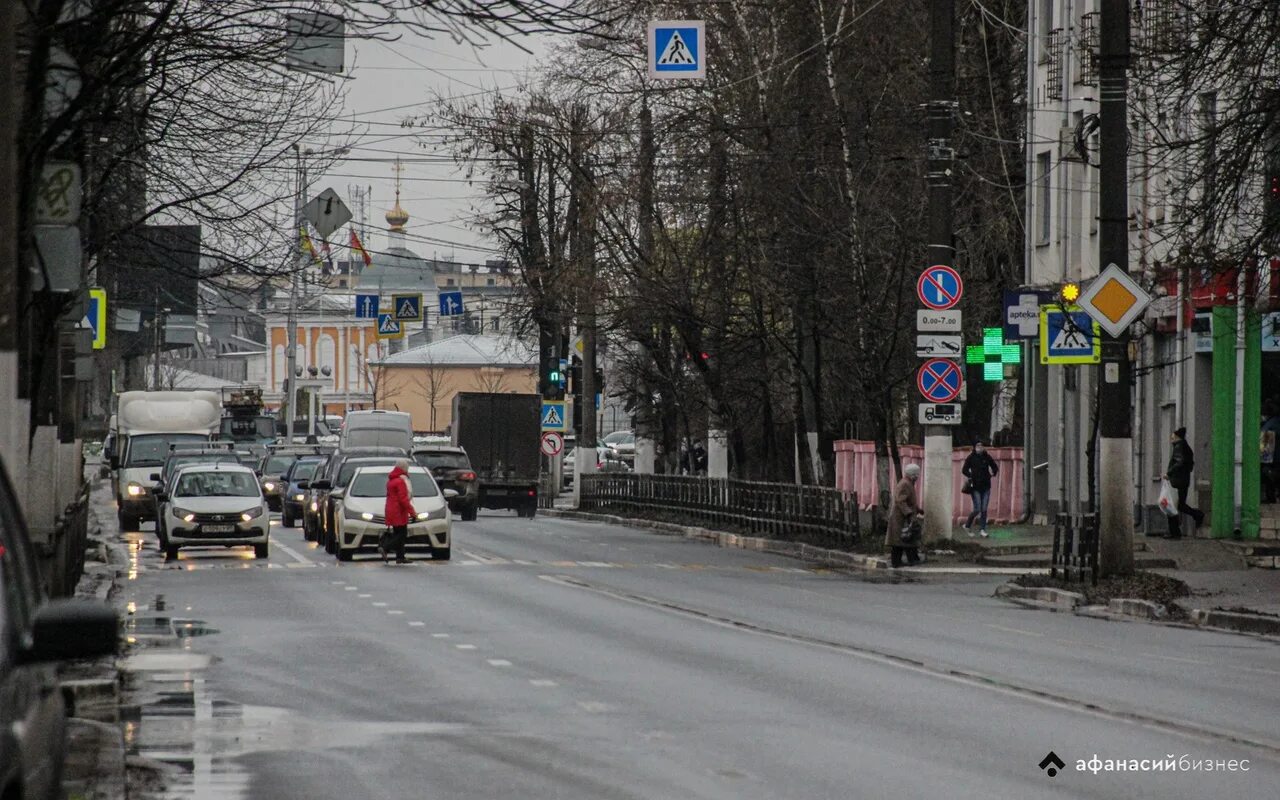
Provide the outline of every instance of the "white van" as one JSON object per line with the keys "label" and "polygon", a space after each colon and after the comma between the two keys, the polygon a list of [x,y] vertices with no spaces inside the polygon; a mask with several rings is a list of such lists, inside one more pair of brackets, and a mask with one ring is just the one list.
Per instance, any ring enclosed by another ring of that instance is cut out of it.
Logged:
{"label": "white van", "polygon": [[377,410],[361,410],[348,412],[345,417],[341,431],[339,442],[339,450],[346,450],[359,447],[389,446],[403,448],[407,454],[412,447],[413,436],[411,415],[405,412]]}

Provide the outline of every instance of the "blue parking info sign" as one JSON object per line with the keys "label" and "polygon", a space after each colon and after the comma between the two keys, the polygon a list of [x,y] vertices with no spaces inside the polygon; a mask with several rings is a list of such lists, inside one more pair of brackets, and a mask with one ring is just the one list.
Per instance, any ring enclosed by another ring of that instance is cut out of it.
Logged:
{"label": "blue parking info sign", "polygon": [[678,21],[649,21],[647,31],[647,46],[648,76],[653,79],[704,79],[706,75],[706,56],[705,21],[682,20]]}

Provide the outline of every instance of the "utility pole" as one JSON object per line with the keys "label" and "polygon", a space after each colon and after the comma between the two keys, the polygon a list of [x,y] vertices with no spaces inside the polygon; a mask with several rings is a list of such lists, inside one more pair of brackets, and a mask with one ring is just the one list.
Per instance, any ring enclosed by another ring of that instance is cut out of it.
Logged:
{"label": "utility pole", "polygon": [[[652,112],[648,102],[648,93],[642,89],[639,123],[640,127],[638,203],[638,253],[641,263],[646,269],[652,264],[654,255],[655,189],[655,172],[656,152]],[[638,474],[653,474],[655,470],[655,439],[653,429],[653,420],[645,402],[641,404],[636,418],[635,431],[636,446],[634,468]],[[641,379],[640,386],[642,392],[649,393],[647,383]],[[642,364],[648,359],[641,359]]]}
{"label": "utility pole", "polygon": [[[1100,385],[1100,438],[1098,454],[1099,516],[1099,549],[1100,571],[1104,576],[1131,574],[1134,568],[1133,549],[1134,518],[1131,366],[1128,353],[1129,337],[1127,332],[1118,337],[1107,336],[1103,342]],[[1101,269],[1113,264],[1128,272],[1127,100],[1129,49],[1129,9],[1127,0],[1102,0],[1100,26],[1100,213],[1099,262]]]}
{"label": "utility pole", "polygon": [[[951,141],[956,103],[954,99],[955,68],[954,55],[954,0],[930,0],[930,31],[931,43],[930,66],[931,99],[928,108],[927,184],[928,188],[928,266],[943,265],[954,267],[952,188],[953,149]],[[926,541],[951,538],[953,498],[952,475],[952,456],[953,444],[950,426],[926,425],[924,429],[924,537]]]}
{"label": "utility pole", "polygon": [[284,404],[287,409],[286,426],[286,440],[292,442],[295,431],[297,380],[298,312],[297,308],[300,272],[306,266],[299,238],[303,222],[303,196],[306,190],[306,177],[305,154],[299,144],[295,143],[291,146],[296,155],[296,185],[293,230],[288,240],[293,251],[295,264],[291,277],[291,284],[287,317],[287,360],[286,389],[284,395]]}

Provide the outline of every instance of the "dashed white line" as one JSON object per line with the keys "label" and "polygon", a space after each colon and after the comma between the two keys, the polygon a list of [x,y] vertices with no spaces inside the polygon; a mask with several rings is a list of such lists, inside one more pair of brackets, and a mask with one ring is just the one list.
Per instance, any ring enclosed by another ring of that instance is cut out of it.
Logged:
{"label": "dashed white line", "polygon": [[498,667],[508,667],[513,664],[509,660],[501,659],[488,659],[487,661],[491,666]]}
{"label": "dashed white line", "polygon": [[470,644],[455,644],[456,649],[463,650],[473,650],[477,649],[476,645]]}
{"label": "dashed white line", "polygon": [[271,540],[275,548],[282,550],[297,562],[304,564],[312,564],[311,561],[276,539],[273,536]]}
{"label": "dashed white line", "polygon": [[375,607],[385,607],[389,604],[386,602],[376,601],[371,604]]}
{"label": "dashed white line", "polygon": [[344,585],[345,581],[340,580],[331,581],[332,586],[333,585]]}
{"label": "dashed white line", "polygon": [[555,687],[558,685],[555,681],[547,679],[530,679],[529,683],[534,686],[541,687]]}
{"label": "dashed white line", "polygon": [[346,586],[345,585],[344,590],[349,591],[358,591],[358,588],[354,586]]}
{"label": "dashed white line", "polygon": [[421,621],[411,621],[407,624],[412,627],[424,627],[425,623]]}
{"label": "dashed white line", "polygon": [[368,593],[361,593],[357,595],[357,597],[363,599],[367,599],[372,597],[372,594]]}
{"label": "dashed white line", "polygon": [[446,633],[435,633],[431,634],[433,638],[444,639],[450,638],[450,634]]}
{"label": "dashed white line", "polygon": [[404,613],[402,610],[390,609],[385,612],[389,615],[403,615]]}

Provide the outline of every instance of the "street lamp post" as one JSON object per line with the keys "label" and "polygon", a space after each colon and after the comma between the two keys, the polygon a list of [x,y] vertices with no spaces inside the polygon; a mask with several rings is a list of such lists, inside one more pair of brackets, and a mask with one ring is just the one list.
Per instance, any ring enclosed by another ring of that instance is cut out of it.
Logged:
{"label": "street lamp post", "polygon": [[302,211],[307,182],[305,156],[311,154],[311,149],[304,150],[296,142],[291,147],[296,155],[296,189],[295,193],[293,231],[289,239],[294,250],[294,257],[287,317],[287,356],[285,401],[287,410],[286,425],[286,439],[292,442],[295,431],[297,388],[297,350],[298,340],[297,319],[298,313],[297,306],[300,272],[305,266],[299,239],[303,222]]}

